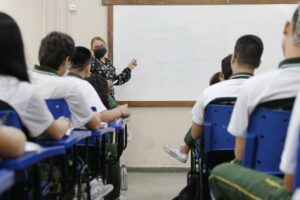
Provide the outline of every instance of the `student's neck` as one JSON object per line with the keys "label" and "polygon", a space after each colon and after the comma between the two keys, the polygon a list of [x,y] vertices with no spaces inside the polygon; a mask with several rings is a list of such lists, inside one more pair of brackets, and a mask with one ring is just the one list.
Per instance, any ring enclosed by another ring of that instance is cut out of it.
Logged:
{"label": "student's neck", "polygon": [[288,47],[285,49],[285,53],[284,55],[285,59],[288,59],[300,57],[300,47],[294,46],[295,45]]}
{"label": "student's neck", "polygon": [[100,59],[104,64],[105,62],[105,57],[103,57]]}
{"label": "student's neck", "polygon": [[85,73],[83,71],[81,72],[75,70],[71,70],[69,71],[78,75],[83,79],[87,78],[86,77]]}
{"label": "student's neck", "polygon": [[234,74],[243,73],[248,73],[253,74],[255,69],[255,68],[248,66],[239,66],[234,70],[233,68],[233,76]]}

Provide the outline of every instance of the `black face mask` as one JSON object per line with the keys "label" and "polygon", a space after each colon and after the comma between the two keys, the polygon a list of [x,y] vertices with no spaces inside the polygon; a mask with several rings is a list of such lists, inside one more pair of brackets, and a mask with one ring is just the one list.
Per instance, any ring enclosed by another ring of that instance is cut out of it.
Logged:
{"label": "black face mask", "polygon": [[97,48],[94,50],[94,54],[97,59],[100,59],[104,57],[107,51],[108,50],[104,47],[99,47],[101,48]]}

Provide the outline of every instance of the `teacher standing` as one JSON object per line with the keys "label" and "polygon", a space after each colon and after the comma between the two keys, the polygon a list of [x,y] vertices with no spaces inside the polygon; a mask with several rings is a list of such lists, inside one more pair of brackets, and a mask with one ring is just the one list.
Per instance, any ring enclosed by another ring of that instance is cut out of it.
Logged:
{"label": "teacher standing", "polygon": [[115,67],[113,65],[112,61],[111,61],[105,57],[106,53],[107,53],[107,49],[105,41],[100,37],[94,37],[91,41],[91,50],[93,54],[92,58],[91,59],[91,73],[94,74],[99,74],[105,78],[107,80],[109,89],[111,90],[111,95],[114,96],[113,84],[114,85],[121,85],[127,82],[131,77],[131,72],[137,65],[137,61],[136,59],[132,59],[130,63],[128,65],[121,73],[117,75]]}

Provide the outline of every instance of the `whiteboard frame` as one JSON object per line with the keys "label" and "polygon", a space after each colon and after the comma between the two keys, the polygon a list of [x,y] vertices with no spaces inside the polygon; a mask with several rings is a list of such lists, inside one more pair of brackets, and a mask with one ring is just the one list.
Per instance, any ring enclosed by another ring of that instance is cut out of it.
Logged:
{"label": "whiteboard frame", "polygon": [[[233,4],[231,5],[242,4],[294,4],[300,2],[297,0],[102,0],[102,5],[107,5],[107,34],[108,58],[113,61],[113,25],[114,5],[228,5]],[[117,103],[126,103],[132,107],[192,107],[195,103],[195,101],[120,101]]]}

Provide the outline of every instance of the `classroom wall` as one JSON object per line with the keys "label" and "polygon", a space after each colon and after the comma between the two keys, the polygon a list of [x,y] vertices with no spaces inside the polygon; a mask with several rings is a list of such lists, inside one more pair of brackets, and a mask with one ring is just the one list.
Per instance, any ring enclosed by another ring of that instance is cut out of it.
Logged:
{"label": "classroom wall", "polygon": [[[18,23],[23,35],[26,51],[28,66],[30,67],[39,62],[37,58],[40,41],[45,34],[53,30],[65,32],[71,35],[74,39],[77,45],[89,46],[90,39],[97,34],[107,39],[107,8],[101,5],[101,0],[12,0],[0,0],[0,10],[10,14]],[[162,148],[163,144],[166,143],[176,146],[182,145],[182,139],[186,131],[189,127],[191,118],[190,113],[191,108],[131,108],[132,116],[129,125],[129,129],[133,134],[133,140],[128,144],[128,148],[124,154],[122,159],[128,166],[143,167],[180,167],[185,166],[176,161],[165,153]],[[68,12],[68,4],[74,4],[77,8],[77,12]]]}

